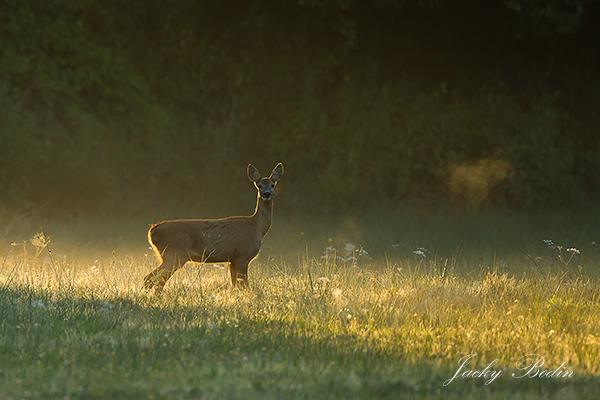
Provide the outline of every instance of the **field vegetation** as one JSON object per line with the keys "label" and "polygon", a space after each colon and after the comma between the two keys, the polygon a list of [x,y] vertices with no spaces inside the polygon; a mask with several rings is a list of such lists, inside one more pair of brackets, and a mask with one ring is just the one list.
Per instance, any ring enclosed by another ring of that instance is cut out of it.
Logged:
{"label": "field vegetation", "polygon": [[[599,254],[592,225],[570,218],[582,230],[569,232],[569,223],[552,214],[506,217],[479,212],[461,216],[459,224],[449,215],[422,219],[416,236],[427,233],[436,240],[427,245],[413,241],[406,246],[391,242],[386,251],[347,242],[348,235],[304,241],[305,250],[274,253],[278,241],[293,240],[293,234],[276,222],[259,258],[250,267],[251,291],[231,290],[227,269],[222,265],[188,264],[174,275],[161,298],[142,292],[142,277],[158,263],[147,248],[125,253],[126,243],[113,252],[106,250],[118,242],[106,242],[87,255],[69,253],[65,249],[80,248],[76,238],[63,239],[65,226],[50,225],[56,236],[50,238],[41,231],[4,251],[0,276],[0,379],[0,398],[112,399],[275,398],[351,398],[594,399],[600,385]],[[543,355],[544,369],[573,375],[547,378],[523,376],[528,370],[517,360],[528,354]],[[502,372],[497,378],[455,378],[461,357],[476,354],[462,372],[487,368]],[[504,230],[514,231],[513,242],[508,234],[491,252],[488,238]],[[451,227],[472,234],[465,236],[467,245],[450,250],[455,245]],[[438,226],[451,232],[445,239],[438,233]],[[389,225],[381,235],[393,238]],[[465,221],[478,218],[477,225]]]}

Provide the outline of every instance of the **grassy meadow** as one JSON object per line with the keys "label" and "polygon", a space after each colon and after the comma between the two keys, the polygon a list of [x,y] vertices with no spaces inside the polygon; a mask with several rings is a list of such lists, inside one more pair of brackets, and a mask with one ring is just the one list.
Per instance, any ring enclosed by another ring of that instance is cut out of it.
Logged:
{"label": "grassy meadow", "polygon": [[[43,231],[13,228],[23,239],[4,244],[0,262],[0,399],[225,399],[316,398],[519,399],[596,399],[600,384],[600,291],[597,231],[590,214],[569,215],[552,213],[506,215],[499,212],[476,212],[459,215],[407,215],[383,222],[372,218],[352,225],[343,220],[335,230],[323,227],[320,235],[303,227],[300,219],[286,228],[276,213],[273,231],[267,237],[260,256],[250,266],[251,291],[231,290],[226,266],[188,264],[171,278],[162,297],[150,296],[141,290],[142,277],[158,264],[144,242],[144,224],[131,229],[139,234],[129,242],[122,237],[92,245],[73,223],[48,222]],[[107,229],[89,225],[90,234]],[[479,371],[486,376],[468,377],[470,371]],[[462,368],[458,360],[473,355]],[[539,377],[544,370],[553,377]]]}

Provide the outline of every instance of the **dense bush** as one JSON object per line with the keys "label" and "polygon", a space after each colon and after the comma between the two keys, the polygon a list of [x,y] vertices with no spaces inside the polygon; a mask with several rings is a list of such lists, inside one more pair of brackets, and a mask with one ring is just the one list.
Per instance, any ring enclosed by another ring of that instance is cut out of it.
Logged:
{"label": "dense bush", "polygon": [[[383,8],[334,1],[303,4],[281,1],[254,3],[233,0],[226,4],[155,0],[139,4],[122,1],[1,1],[0,8],[0,188],[4,205],[32,207],[49,201],[82,211],[109,206],[122,211],[145,206],[182,207],[216,201],[237,202],[229,186],[243,181],[245,164],[252,162],[265,172],[280,160],[287,168],[285,187],[291,205],[326,211],[372,204],[374,200],[392,204],[409,199],[430,202],[452,197],[473,204],[503,203],[514,206],[579,199],[597,195],[598,174],[600,78],[597,60],[588,56],[589,44],[599,33],[586,27],[584,17],[595,11],[587,1],[572,19],[558,18],[573,10],[560,8],[547,19],[532,2],[509,2],[503,13],[489,24],[500,27],[512,10],[522,12],[506,30],[484,38],[488,47],[479,55],[473,53],[481,32],[443,31],[467,16],[459,13],[455,22],[433,25],[450,9],[467,10],[471,3],[426,2],[434,9],[416,7],[412,2],[378,2]],[[524,36],[522,9],[544,27],[528,39],[516,39],[511,32]],[[571,60],[556,59],[563,49],[570,49]],[[406,21],[416,17],[426,30]],[[581,33],[566,37],[556,33],[573,33],[582,25]]]}

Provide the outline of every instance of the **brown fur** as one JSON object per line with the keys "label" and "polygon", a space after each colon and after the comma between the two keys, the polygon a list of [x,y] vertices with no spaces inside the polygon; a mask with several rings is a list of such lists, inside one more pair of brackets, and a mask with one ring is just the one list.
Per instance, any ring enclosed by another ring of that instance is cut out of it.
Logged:
{"label": "brown fur", "polygon": [[258,255],[264,237],[270,228],[272,220],[274,188],[283,173],[283,165],[279,163],[268,178],[261,178],[257,170],[250,164],[248,168],[248,177],[255,185],[258,191],[256,210],[252,216],[238,216],[219,219],[198,219],[165,221],[152,226],[147,234],[150,243],[161,260],[161,264],[144,278],[144,286],[146,290],[154,289],[157,294],[161,292],[167,281],[175,271],[188,261],[207,263],[229,263],[232,285],[248,286],[247,268],[249,263]]}

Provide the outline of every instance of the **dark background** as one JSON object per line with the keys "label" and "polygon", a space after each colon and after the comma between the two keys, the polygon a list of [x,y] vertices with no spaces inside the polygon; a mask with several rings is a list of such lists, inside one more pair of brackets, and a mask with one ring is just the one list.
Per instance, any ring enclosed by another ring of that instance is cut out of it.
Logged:
{"label": "dark background", "polygon": [[545,0],[476,1],[462,0],[430,0],[212,1],[172,0],[128,1],[0,0],[0,213],[9,219],[16,209],[43,214],[124,216],[140,213],[157,218],[178,217],[213,217],[252,212],[255,193],[245,176],[247,163],[253,163],[266,176],[279,160],[287,167],[280,186],[281,207],[315,215],[347,214],[363,208],[432,207],[498,207],[516,209],[546,205],[588,206],[598,199],[600,184],[600,11],[597,1]]}

